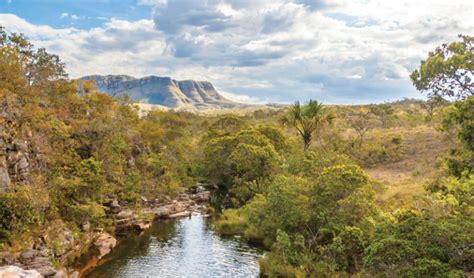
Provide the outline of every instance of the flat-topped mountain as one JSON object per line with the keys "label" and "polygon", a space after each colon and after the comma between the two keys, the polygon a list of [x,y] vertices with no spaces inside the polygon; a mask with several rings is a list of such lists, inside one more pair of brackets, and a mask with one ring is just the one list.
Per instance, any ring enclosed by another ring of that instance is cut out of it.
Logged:
{"label": "flat-topped mountain", "polygon": [[184,109],[199,109],[197,110],[209,109],[232,108],[240,105],[239,104],[224,98],[215,88],[210,82],[189,80],[179,81],[167,77],[149,76],[141,78],[136,78],[125,75],[91,75],[80,78],[84,80],[94,80],[99,90],[113,96],[128,95],[136,102],[165,106],[169,108]]}

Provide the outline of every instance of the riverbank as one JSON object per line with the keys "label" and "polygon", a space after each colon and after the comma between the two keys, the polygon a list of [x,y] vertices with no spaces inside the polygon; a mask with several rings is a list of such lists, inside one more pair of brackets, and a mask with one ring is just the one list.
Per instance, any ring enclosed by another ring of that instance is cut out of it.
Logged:
{"label": "riverbank", "polygon": [[261,248],[247,243],[244,239],[237,237],[221,236],[214,228],[214,217],[205,217],[200,213],[194,213],[189,217],[154,221],[151,228],[140,234],[130,234],[125,238],[90,272],[85,277],[90,278],[123,277],[225,277],[231,275],[235,277],[258,277],[260,272],[258,260],[265,253]]}
{"label": "riverbank", "polygon": [[[133,233],[140,233],[150,228],[153,220],[172,219],[189,216],[195,211],[207,216],[210,211],[207,206],[210,196],[210,192],[199,186],[195,192],[180,193],[176,199],[157,200],[149,201],[142,197],[141,208],[133,209],[122,204],[116,199],[111,200],[104,205],[109,209],[107,217],[113,221],[113,231],[106,231],[102,229],[91,230],[89,223],[83,223],[81,237],[76,239],[73,231],[69,230],[63,223],[51,223],[51,228],[37,238],[32,246],[18,252],[2,252],[0,258],[0,277],[81,277],[102,262],[100,261],[115,248],[120,240]],[[87,258],[83,265],[77,266],[78,259],[83,261]]]}

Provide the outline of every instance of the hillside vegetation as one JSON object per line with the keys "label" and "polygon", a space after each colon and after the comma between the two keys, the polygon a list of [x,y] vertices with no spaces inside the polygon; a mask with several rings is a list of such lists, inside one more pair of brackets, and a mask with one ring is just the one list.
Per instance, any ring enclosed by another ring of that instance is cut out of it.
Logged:
{"label": "hillside vegetation", "polygon": [[[410,100],[374,105],[348,106],[326,106],[316,101],[296,104],[286,108],[257,110],[243,114],[197,114],[173,111],[151,111],[141,117],[138,110],[127,97],[111,97],[96,90],[93,82],[68,80],[63,63],[59,58],[33,46],[23,37],[0,30],[0,251],[19,252],[43,239],[51,248],[50,260],[57,262],[62,247],[53,230],[67,227],[79,241],[89,229],[105,229],[113,234],[115,228],[106,204],[114,200],[139,212],[143,198],[164,200],[199,182],[217,185],[216,229],[220,234],[241,235],[246,239],[264,245],[268,252],[260,262],[262,272],[271,277],[345,277],[351,275],[393,277],[466,277],[474,272],[473,166],[474,138],[474,98],[471,93],[463,91],[458,100],[450,102],[434,98],[445,94],[439,91],[427,101]],[[467,60],[453,66],[472,71],[472,38],[463,37],[461,42],[453,43],[451,57]],[[431,60],[427,59],[413,79],[421,91],[434,81],[432,71],[425,72]],[[458,96],[456,90],[447,96]]]}

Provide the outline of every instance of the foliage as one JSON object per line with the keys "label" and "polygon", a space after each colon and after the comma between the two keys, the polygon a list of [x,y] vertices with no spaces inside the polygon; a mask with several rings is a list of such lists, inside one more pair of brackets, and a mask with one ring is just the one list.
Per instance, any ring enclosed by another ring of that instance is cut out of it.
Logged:
{"label": "foliage", "polygon": [[370,112],[380,119],[382,126],[382,127],[386,127],[390,119],[393,118],[394,110],[392,106],[389,104],[385,103],[378,105],[374,105],[370,107]]}
{"label": "foliage", "polygon": [[411,211],[401,211],[395,215],[396,219],[382,224],[378,228],[374,241],[367,247],[364,262],[365,268],[374,273],[386,272],[401,273],[415,273],[421,270],[421,263],[426,264],[437,264],[436,268],[459,269],[466,271],[472,271],[472,262],[473,251],[468,242],[472,242],[473,238],[472,232],[474,223],[473,218],[451,216],[447,218],[437,218]]}
{"label": "foliage", "polygon": [[[269,179],[277,170],[280,158],[271,140],[266,135],[255,129],[245,129],[233,135],[215,134],[212,136],[205,137],[203,156],[201,163],[201,175],[209,181],[217,184],[226,190],[233,191],[236,199],[234,201],[238,203],[246,202],[256,193],[262,192],[265,181]],[[273,129],[273,142],[282,145],[283,141],[275,141],[275,138],[282,140],[283,136],[280,135]],[[260,130],[267,131],[270,129],[261,129]]]}
{"label": "foliage", "polygon": [[[0,138],[9,146],[18,141],[28,141],[28,162],[32,165],[27,178],[13,181],[6,191],[0,193],[0,239],[11,244],[13,236],[26,234],[34,228],[63,222],[79,234],[81,224],[90,223],[94,227],[113,228],[105,206],[115,199],[125,206],[138,207],[142,198],[159,199],[171,197],[197,181],[217,184],[219,189],[212,193],[222,197],[227,207],[216,219],[215,228],[221,234],[242,234],[246,239],[264,244],[268,251],[260,263],[263,274],[274,277],[317,277],[359,275],[415,277],[458,277],[473,271],[473,187],[472,164],[474,144],[472,83],[465,71],[472,71],[472,38],[465,36],[462,41],[436,49],[411,77],[419,90],[430,90],[434,97],[427,102],[412,100],[365,106],[334,106],[329,109],[313,99],[303,106],[298,103],[288,109],[260,110],[248,115],[200,115],[175,111],[152,111],[142,117],[128,98],[115,98],[98,92],[90,82],[68,80],[59,57],[40,49],[36,50],[22,35],[7,33],[0,27]],[[375,200],[375,183],[361,168],[397,160],[405,152],[403,148],[424,143],[415,133],[429,125],[422,118],[427,115],[433,122],[430,127],[440,123],[441,109],[445,112],[442,126],[448,137],[455,133],[459,143],[442,165],[438,175],[430,179],[423,196],[418,197],[409,210],[392,211]],[[464,99],[439,109],[440,96],[457,96]],[[4,167],[6,151],[0,155],[0,166]],[[278,125],[283,116],[285,125]],[[299,147],[302,137],[305,148]]]}
{"label": "foliage", "polygon": [[371,117],[370,113],[360,112],[352,115],[348,117],[348,121],[351,127],[356,131],[358,138],[358,147],[361,148],[364,141],[364,138],[366,134],[370,129],[374,128],[374,124],[371,118]]}
{"label": "foliage", "polygon": [[430,52],[427,59],[421,62],[420,68],[411,73],[410,77],[417,90],[424,91],[429,91],[429,95],[453,97],[460,99],[464,99],[474,94],[474,84],[472,79],[474,71],[474,38],[470,36],[466,36],[460,35],[461,42],[454,42],[450,44],[444,44],[436,49],[434,52]]}
{"label": "foliage", "polygon": [[192,176],[191,161],[192,150],[190,135],[194,131],[188,126],[196,118],[185,113],[152,111],[146,117],[140,118],[137,110],[126,97],[114,98],[96,91],[95,86],[89,82],[68,80],[64,66],[59,57],[42,49],[37,50],[21,35],[8,33],[0,27],[0,135],[4,144],[11,144],[15,141],[28,141],[28,160],[31,168],[27,179],[14,181],[5,193],[0,193],[2,221],[1,228],[3,236],[8,238],[12,234],[26,232],[29,228],[59,218],[77,227],[88,221],[97,228],[109,225],[104,204],[116,198],[132,206],[143,196],[150,198],[161,198],[166,194],[173,194]]}
{"label": "foliage", "polygon": [[308,149],[313,138],[313,134],[316,133],[316,137],[318,136],[321,129],[332,121],[333,117],[322,104],[314,100],[310,100],[308,103],[302,106],[299,102],[296,102],[289,110],[287,115],[283,118],[283,122],[292,126],[296,129],[301,136],[303,140],[304,144],[304,150]]}

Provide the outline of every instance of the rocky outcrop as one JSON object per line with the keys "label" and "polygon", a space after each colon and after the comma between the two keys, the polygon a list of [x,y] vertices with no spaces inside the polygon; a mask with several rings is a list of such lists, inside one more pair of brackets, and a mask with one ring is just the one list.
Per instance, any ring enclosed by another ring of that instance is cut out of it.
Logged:
{"label": "rocky outcrop", "polygon": [[0,277],[3,278],[39,278],[42,276],[41,275],[38,271],[34,270],[26,270],[19,267],[17,266],[10,265],[6,266],[0,267]]}
{"label": "rocky outcrop", "polygon": [[105,232],[101,233],[95,241],[93,246],[97,249],[98,253],[98,259],[102,258],[106,255],[111,252],[112,249],[116,246],[117,242],[117,240],[111,235]]}
{"label": "rocky outcrop", "polygon": [[197,110],[213,108],[231,108],[240,105],[223,97],[210,82],[189,80],[179,81],[167,77],[149,76],[141,78],[136,78],[124,75],[108,75],[104,76],[98,75],[92,75],[81,78],[84,80],[94,80],[99,90],[114,96],[127,94],[134,100],[139,102],[164,106],[170,108],[190,110]]}
{"label": "rocky outcrop", "polygon": [[27,142],[24,140],[8,138],[6,136],[0,139],[0,192],[7,190],[9,186],[12,182],[18,182],[27,181],[30,169],[30,165],[29,150]]}
{"label": "rocky outcrop", "polygon": [[38,250],[32,249],[27,249],[22,252],[19,257],[19,261],[24,268],[31,270],[35,270],[44,276],[51,276],[57,273],[56,271],[47,255],[42,253]]}
{"label": "rocky outcrop", "polygon": [[62,265],[66,265],[82,254],[91,246],[94,233],[84,233],[79,240],[75,240],[73,233],[66,224],[59,220],[55,220],[47,223],[46,228],[41,231],[41,237],[36,238],[33,244],[28,248],[18,253],[4,252],[0,252],[0,266],[13,265],[26,270],[35,270],[43,277],[71,277],[70,273],[65,269],[56,269],[56,266],[52,263],[53,261]]}
{"label": "rocky outcrop", "polygon": [[[86,254],[88,249],[96,262],[111,252],[118,242],[114,236],[99,229],[92,230],[89,223],[83,223],[81,228],[87,237],[75,239],[71,230],[61,221],[57,220],[49,223],[48,227],[30,248],[16,254],[5,252],[0,253],[0,265],[7,266],[0,269],[0,278],[9,276],[2,276],[2,269],[9,275],[25,275],[25,276],[11,276],[12,277],[76,277],[79,272],[72,272],[65,269],[55,269],[52,263],[53,260],[64,265],[74,255]],[[209,199],[210,192],[200,188],[193,191],[198,193],[182,193],[174,200],[163,198],[159,200],[149,201],[145,198],[141,198],[143,209],[138,211],[127,208],[127,204],[113,199],[105,204],[108,208],[109,217],[115,219],[116,225],[116,235],[124,235],[132,231],[143,231],[150,228],[152,219],[170,219],[190,216],[195,212],[200,212],[204,215],[207,215],[206,205],[201,203]],[[38,276],[26,276],[33,274]]]}

